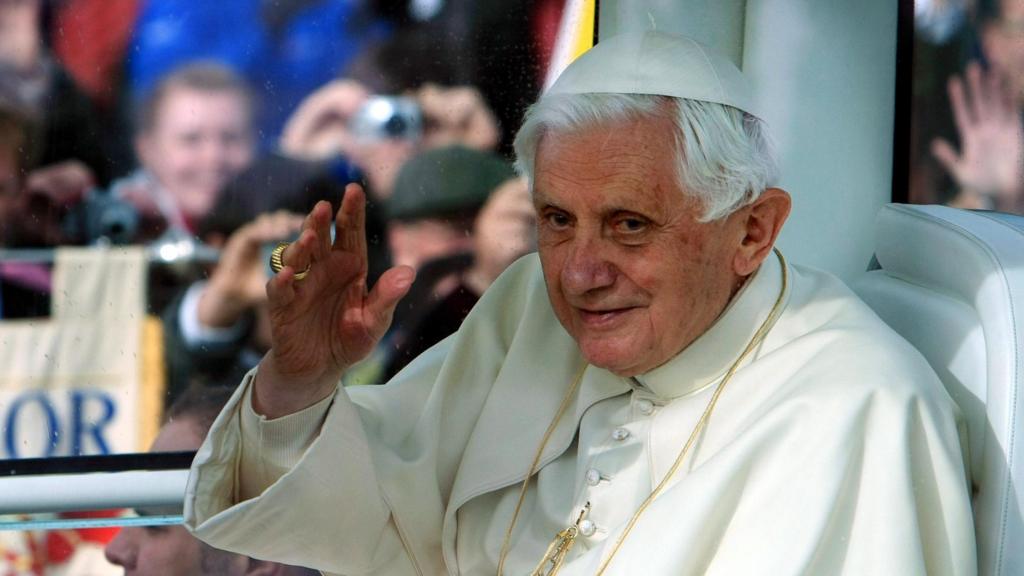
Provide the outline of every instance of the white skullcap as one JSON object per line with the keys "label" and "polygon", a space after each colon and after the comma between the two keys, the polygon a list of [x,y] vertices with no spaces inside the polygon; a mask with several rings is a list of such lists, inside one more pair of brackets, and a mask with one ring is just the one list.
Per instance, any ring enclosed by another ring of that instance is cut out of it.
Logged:
{"label": "white skullcap", "polygon": [[704,101],[728,105],[757,116],[750,87],[745,77],[731,61],[692,39],[654,31],[647,31],[640,33],[629,33],[602,40],[568,66],[549,89],[546,94],[613,93],[658,95]]}

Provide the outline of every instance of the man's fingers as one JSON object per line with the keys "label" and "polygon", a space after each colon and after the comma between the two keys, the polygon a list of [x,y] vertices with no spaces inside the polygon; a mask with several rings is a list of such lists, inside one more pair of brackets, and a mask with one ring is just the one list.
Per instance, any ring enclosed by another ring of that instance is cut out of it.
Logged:
{"label": "man's fingers", "polygon": [[950,143],[943,139],[936,139],[932,141],[931,150],[932,154],[943,166],[955,179],[958,175],[959,158],[956,152]]}
{"label": "man's fingers", "polygon": [[292,267],[295,271],[301,271],[307,269],[312,261],[315,246],[318,241],[315,232],[307,228],[301,234],[298,240],[289,244],[282,254],[282,263],[286,266]]}
{"label": "man's fingers", "polygon": [[364,267],[366,266],[367,252],[365,225],[365,195],[361,187],[356,184],[350,184],[346,186],[344,198],[337,214],[334,247],[352,254],[361,259]]}
{"label": "man's fingers", "polygon": [[370,334],[376,339],[381,338],[390,326],[394,310],[398,303],[408,292],[415,277],[415,272],[410,266],[399,266],[388,270],[379,278],[376,284],[369,293],[365,302],[365,311],[371,324],[367,327]]}
{"label": "man's fingers", "polygon": [[966,101],[963,83],[960,78],[955,76],[950,78],[948,85],[948,92],[955,122],[958,132],[961,136],[970,131],[973,120]]}
{"label": "man's fingers", "polygon": [[277,241],[285,241],[301,229],[304,219],[298,215],[283,211],[259,216],[256,221],[240,230],[251,237],[251,241],[260,244]]}
{"label": "man's fingers", "polygon": [[972,115],[975,121],[979,121],[987,118],[990,109],[987,92],[985,88],[983,76],[981,68],[977,62],[970,62],[967,67],[967,73],[966,71],[969,98],[968,103]]}
{"label": "man's fingers", "polygon": [[294,271],[290,266],[284,268],[282,271],[272,276],[266,284],[267,293],[269,305],[271,309],[276,309],[289,304],[295,299],[295,291],[293,279],[294,275]]}
{"label": "man's fingers", "polygon": [[329,203],[321,200],[316,205],[311,213],[312,223],[317,236],[314,252],[314,262],[323,260],[329,254],[331,247],[330,227],[331,225],[331,212]]}

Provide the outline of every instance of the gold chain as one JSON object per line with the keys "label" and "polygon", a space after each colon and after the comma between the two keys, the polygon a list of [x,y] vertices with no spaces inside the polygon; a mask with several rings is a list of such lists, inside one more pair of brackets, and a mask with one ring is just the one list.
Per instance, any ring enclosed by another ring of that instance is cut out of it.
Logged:
{"label": "gold chain", "polygon": [[[597,571],[595,576],[601,576],[608,567],[642,514],[663,490],[682,465],[687,454],[706,425],[725,386],[739,368],[743,361],[764,339],[779,317],[788,285],[787,263],[781,252],[774,249],[782,270],[782,285],[777,298],[770,312],[746,346],[724,375],[675,461],[664,477],[639,507],[633,515]],[[518,500],[500,552],[497,575],[502,576],[506,557],[509,551],[511,536],[523,504],[530,480],[535,472],[544,448],[579,385],[586,368],[586,364],[578,374],[563,400],[539,446],[521,488]],[[578,525],[589,509],[588,502],[575,524],[559,532],[553,540],[537,567],[531,575],[555,576],[578,535]],[[550,564],[549,572],[540,571]]]}
{"label": "gold chain", "polygon": [[589,501],[581,510],[574,524],[559,532],[549,546],[544,555],[530,576],[552,576],[557,574],[580,532],[580,524],[588,513],[590,508]]}
{"label": "gold chain", "polygon": [[579,386],[588,364],[584,364],[577,374],[572,384],[565,394],[557,411],[542,439],[529,468],[525,479],[521,487],[517,503],[513,512],[512,518],[506,533],[500,553],[497,572],[499,576],[503,574],[504,565],[510,546],[512,532],[519,516],[531,478],[536,471],[544,448],[549,440],[563,414],[567,409]]}

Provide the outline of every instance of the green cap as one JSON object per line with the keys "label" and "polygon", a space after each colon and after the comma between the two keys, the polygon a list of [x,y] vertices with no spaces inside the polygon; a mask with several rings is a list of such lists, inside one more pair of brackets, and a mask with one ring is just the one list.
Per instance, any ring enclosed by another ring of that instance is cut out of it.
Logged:
{"label": "green cap", "polygon": [[498,186],[516,175],[511,164],[494,154],[459,146],[451,146],[421,153],[407,161],[400,170],[396,179],[393,192],[387,203],[387,212],[389,219],[410,220],[443,216],[479,209]]}

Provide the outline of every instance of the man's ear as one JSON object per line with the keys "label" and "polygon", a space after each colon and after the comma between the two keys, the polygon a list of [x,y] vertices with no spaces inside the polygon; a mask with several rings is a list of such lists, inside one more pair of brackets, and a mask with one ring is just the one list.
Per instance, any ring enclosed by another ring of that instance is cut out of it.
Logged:
{"label": "man's ear", "polygon": [[790,213],[791,199],[788,193],[779,188],[768,188],[751,204],[743,209],[742,214],[743,238],[735,254],[733,265],[734,271],[738,276],[745,277],[754,272],[770,252],[785,221]]}

